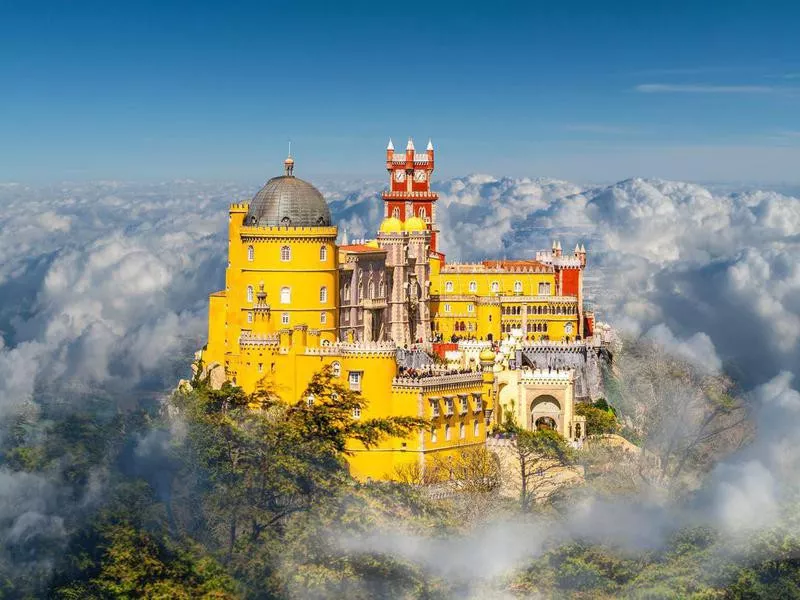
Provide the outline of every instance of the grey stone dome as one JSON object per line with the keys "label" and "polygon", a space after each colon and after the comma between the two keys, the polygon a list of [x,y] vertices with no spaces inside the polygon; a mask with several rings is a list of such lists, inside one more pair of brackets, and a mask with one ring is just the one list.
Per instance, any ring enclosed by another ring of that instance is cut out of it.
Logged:
{"label": "grey stone dome", "polygon": [[[256,194],[250,203],[244,222],[245,226],[276,226],[309,227],[330,226],[332,221],[330,210],[322,194],[312,184],[288,174],[270,179]],[[291,168],[287,168],[287,173],[291,173]]]}

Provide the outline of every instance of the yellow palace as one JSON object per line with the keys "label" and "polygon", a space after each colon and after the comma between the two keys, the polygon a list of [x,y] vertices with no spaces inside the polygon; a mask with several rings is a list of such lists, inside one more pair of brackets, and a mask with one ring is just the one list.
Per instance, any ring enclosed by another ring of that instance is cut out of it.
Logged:
{"label": "yellow palace", "polygon": [[[416,462],[422,467],[463,447],[485,444],[488,429],[505,409],[532,426],[544,406],[562,435],[574,438],[572,408],[571,379],[560,376],[547,399],[527,406],[524,378],[511,376],[522,369],[539,374],[537,381],[541,386],[544,364],[537,364],[535,352],[579,352],[591,342],[595,318],[583,311],[582,273],[586,263],[586,251],[579,245],[571,256],[563,256],[559,243],[529,259],[449,265],[436,246],[436,194],[429,188],[435,160],[432,144],[419,154],[410,139],[405,151],[396,153],[390,141],[386,159],[390,187],[383,194],[385,217],[375,239],[337,245],[338,232],[325,199],[313,185],[294,176],[294,161],[290,156],[284,163],[285,174],[270,179],[249,202],[230,205],[228,261],[224,289],[210,295],[208,343],[199,354],[215,385],[229,381],[249,392],[268,384],[288,401],[298,401],[312,375],[326,364],[351,389],[360,391],[369,404],[355,419],[376,416],[408,415],[429,418],[432,427],[403,439],[392,438],[369,450],[352,445],[351,472],[359,478],[392,478],[405,465]],[[446,358],[446,362],[432,360],[434,353]]]}

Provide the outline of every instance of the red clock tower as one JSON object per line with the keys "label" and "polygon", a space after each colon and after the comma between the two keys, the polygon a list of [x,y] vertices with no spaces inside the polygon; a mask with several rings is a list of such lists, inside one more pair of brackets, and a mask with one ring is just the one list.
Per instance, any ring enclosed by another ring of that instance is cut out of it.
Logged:
{"label": "red clock tower", "polygon": [[385,208],[385,217],[393,216],[404,222],[414,216],[421,218],[431,232],[431,252],[437,255],[443,260],[444,256],[437,251],[437,238],[438,230],[435,225],[436,210],[434,205],[439,195],[431,191],[430,186],[431,175],[434,169],[434,148],[429,140],[425,154],[416,153],[412,139],[409,138],[405,152],[396,152],[390,138],[386,152],[386,166],[389,176],[389,189],[382,194]]}

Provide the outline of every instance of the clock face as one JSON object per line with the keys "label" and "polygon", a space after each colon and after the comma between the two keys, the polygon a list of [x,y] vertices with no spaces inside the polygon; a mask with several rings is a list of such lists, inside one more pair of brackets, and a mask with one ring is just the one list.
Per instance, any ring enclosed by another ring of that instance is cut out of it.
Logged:
{"label": "clock face", "polygon": [[426,172],[422,170],[419,170],[414,172],[414,181],[419,182],[423,182],[425,181],[427,176]]}
{"label": "clock face", "polygon": [[394,177],[395,177],[395,181],[399,182],[403,182],[404,181],[406,176],[405,171],[401,170],[397,170],[399,171],[396,171]]}

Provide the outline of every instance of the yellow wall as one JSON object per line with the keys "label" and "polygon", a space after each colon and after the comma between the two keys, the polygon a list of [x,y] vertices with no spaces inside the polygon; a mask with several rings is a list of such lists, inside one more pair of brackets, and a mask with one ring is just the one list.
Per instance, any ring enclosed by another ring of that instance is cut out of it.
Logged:
{"label": "yellow wall", "polygon": [[[579,332],[578,323],[577,298],[570,302],[556,296],[556,274],[552,272],[537,272],[533,270],[490,268],[482,264],[439,267],[437,262],[431,273],[431,311],[434,333],[441,333],[445,341],[454,336],[481,339],[487,339],[490,335],[497,341],[512,328],[523,328],[525,337],[531,340],[548,339],[552,340],[575,339]],[[546,310],[546,314],[528,314],[529,307],[540,307]],[[464,322],[466,331],[457,330],[455,324]],[[520,314],[512,314],[508,307],[519,308]],[[563,307],[567,314],[556,314],[559,307]],[[542,326],[547,323],[547,332]],[[540,325],[537,332],[536,324]]]}

